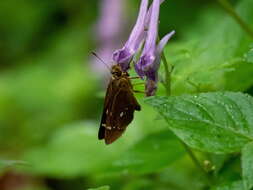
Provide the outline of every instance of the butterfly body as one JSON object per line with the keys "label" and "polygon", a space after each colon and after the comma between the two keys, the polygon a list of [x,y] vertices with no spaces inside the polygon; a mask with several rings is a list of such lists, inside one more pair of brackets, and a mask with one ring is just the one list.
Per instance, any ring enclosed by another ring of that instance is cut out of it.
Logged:
{"label": "butterfly body", "polygon": [[104,139],[106,144],[110,144],[120,137],[133,119],[134,115],[134,111],[139,111],[141,108],[133,94],[133,87],[130,80],[127,72],[123,72],[118,64],[111,67],[111,73],[112,75],[108,85],[104,104],[104,108],[103,112],[100,126],[98,136],[99,139]]}

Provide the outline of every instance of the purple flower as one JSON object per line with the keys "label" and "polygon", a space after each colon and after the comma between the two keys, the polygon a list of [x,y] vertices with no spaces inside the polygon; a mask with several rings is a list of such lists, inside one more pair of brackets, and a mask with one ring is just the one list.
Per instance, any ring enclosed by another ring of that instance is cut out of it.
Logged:
{"label": "purple flower", "polygon": [[116,50],[113,54],[113,59],[116,63],[120,65],[123,71],[127,71],[130,67],[130,63],[133,57],[138,50],[140,46],[140,45],[143,40],[145,36],[144,27],[145,27],[146,19],[148,4],[148,0],[142,0],[141,3],[138,17],[135,25],[129,37],[129,38],[125,44],[122,49]]}
{"label": "purple flower", "polygon": [[160,57],[163,50],[169,39],[174,35],[175,31],[170,32],[170,33],[163,37],[161,41],[156,46],[156,42],[158,34],[158,26],[159,16],[160,4],[160,0],[154,0],[152,5],[151,10],[148,29],[147,36],[143,50],[139,61],[135,65],[135,69],[139,76],[143,78],[146,77],[147,80],[146,85],[146,95],[149,96],[154,95],[157,88],[158,76],[158,71],[160,64]]}

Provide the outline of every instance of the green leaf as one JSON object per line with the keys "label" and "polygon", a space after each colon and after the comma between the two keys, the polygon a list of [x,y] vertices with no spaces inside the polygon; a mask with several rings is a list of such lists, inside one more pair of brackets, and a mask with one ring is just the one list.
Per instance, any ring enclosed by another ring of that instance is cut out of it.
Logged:
{"label": "green leaf", "polygon": [[27,162],[19,160],[0,160],[0,173],[6,169],[6,168],[18,166],[23,165],[29,165]]}
{"label": "green leaf", "polygon": [[99,141],[97,138],[97,128],[91,123],[80,123],[76,124],[69,125],[60,130],[52,136],[51,140],[46,145],[39,147],[34,148],[25,154],[24,159],[25,160],[30,163],[33,167],[28,168],[30,172],[42,175],[67,177],[71,177],[82,176],[88,174],[93,174],[99,171],[103,170],[103,168],[109,165],[126,147],[129,142],[127,141],[118,141],[109,146],[106,146],[103,141]]}
{"label": "green leaf", "polygon": [[246,55],[245,57],[247,62],[252,63],[253,63],[253,45],[251,45],[251,49],[250,50]]}
{"label": "green leaf", "polygon": [[242,150],[242,170],[244,186],[246,190],[251,190],[253,187],[253,142],[251,142],[244,146]]}
{"label": "green leaf", "polygon": [[87,190],[109,190],[111,188],[108,186],[100,186],[102,187],[94,188],[90,188]]}
{"label": "green leaf", "polygon": [[218,153],[226,153],[237,152],[248,142],[253,140],[253,98],[245,94],[232,92],[219,92],[215,93],[203,93],[196,95],[184,95],[176,97],[155,97],[147,98],[146,102],[158,110],[158,111],[165,119],[168,123],[171,130],[188,145],[194,148],[209,152]]}
{"label": "green leaf", "polygon": [[182,145],[179,141],[176,136],[172,134],[169,130],[163,130],[165,131],[158,132],[147,136],[134,145],[116,160],[112,164],[111,171],[115,172],[130,173],[140,174],[149,173],[159,170],[168,166],[172,163],[180,158],[185,152]]}
{"label": "green leaf", "polygon": [[[110,145],[105,145],[104,141],[98,141],[97,136],[99,123],[84,122],[69,124],[52,133],[47,143],[39,146],[35,146],[25,153],[24,159],[34,166],[29,168],[31,172],[41,175],[47,175],[55,177],[63,176],[64,177],[68,177],[83,176],[88,174],[93,175],[97,175],[103,173],[108,174],[113,172],[112,163],[115,159],[120,160],[130,147],[135,146],[135,143],[146,136],[152,133],[167,129],[167,123],[162,119],[157,120],[156,111],[149,106],[144,104],[142,107],[143,111],[136,113],[133,122],[128,127],[125,133],[117,141]],[[145,150],[149,151],[149,147]],[[149,159],[148,157],[144,159]]]}
{"label": "green leaf", "polygon": [[[249,51],[249,47],[252,42],[252,40],[231,16],[221,9],[216,8],[218,7],[207,6],[197,20],[195,25],[191,25],[189,33],[186,38],[181,38],[179,31],[176,35],[183,40],[168,45],[168,50],[166,50],[166,56],[174,66],[174,69],[172,75],[172,93],[176,95],[192,92],[202,92],[222,90],[245,90],[253,84],[252,71],[253,73],[253,65],[244,59],[244,55]],[[253,13],[252,9],[253,5],[253,0],[242,0],[237,3],[235,7],[236,11],[245,22],[249,24],[250,27],[253,27]],[[185,31],[181,31],[181,33],[185,33]]]}
{"label": "green leaf", "polygon": [[237,181],[233,182],[231,184],[218,186],[219,187],[212,188],[212,190],[242,190],[244,189],[243,184],[243,183],[242,181]]}

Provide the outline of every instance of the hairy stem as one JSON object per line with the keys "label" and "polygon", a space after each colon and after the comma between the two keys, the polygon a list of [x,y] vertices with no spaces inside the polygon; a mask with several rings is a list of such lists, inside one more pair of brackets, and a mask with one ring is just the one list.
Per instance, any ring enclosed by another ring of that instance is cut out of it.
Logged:
{"label": "hairy stem", "polygon": [[231,17],[240,25],[243,30],[244,28],[244,31],[248,33],[248,35],[252,37],[253,39],[253,33],[252,29],[248,26],[249,25],[242,20],[242,19],[237,13],[234,9],[230,2],[228,1],[230,0],[217,0],[218,2]]}
{"label": "hairy stem", "polygon": [[169,96],[171,95],[171,68],[172,68],[168,63],[165,56],[164,52],[162,52],[161,57],[162,60],[164,65],[165,73],[165,79],[164,83],[166,90],[166,95]]}

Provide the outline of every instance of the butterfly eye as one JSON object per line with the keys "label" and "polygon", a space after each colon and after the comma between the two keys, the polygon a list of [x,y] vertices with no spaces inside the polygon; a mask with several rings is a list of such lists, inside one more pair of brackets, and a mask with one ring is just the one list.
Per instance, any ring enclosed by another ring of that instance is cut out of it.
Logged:
{"label": "butterfly eye", "polygon": [[112,75],[119,77],[120,77],[122,73],[120,72],[114,71],[116,72],[112,72]]}

